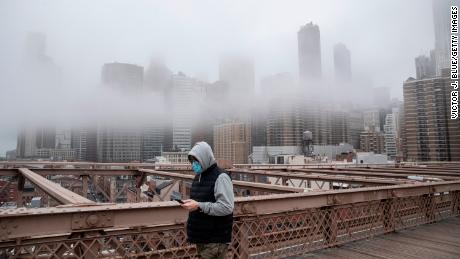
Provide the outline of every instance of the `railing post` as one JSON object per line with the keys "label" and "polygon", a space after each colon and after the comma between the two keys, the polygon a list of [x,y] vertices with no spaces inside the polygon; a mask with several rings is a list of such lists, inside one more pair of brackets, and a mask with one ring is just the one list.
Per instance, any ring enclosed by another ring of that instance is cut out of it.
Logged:
{"label": "railing post", "polygon": [[19,174],[18,176],[17,191],[17,199],[16,204],[17,202],[17,207],[22,207],[23,205],[23,192],[24,188],[25,180],[23,175]]}
{"label": "railing post", "polygon": [[110,176],[110,188],[109,186],[110,192],[110,202],[116,202],[116,195],[117,191],[116,184],[117,178],[116,176],[112,176],[111,178]]}
{"label": "railing post", "polygon": [[86,198],[87,198],[88,186],[88,177],[87,175],[83,175],[82,178],[82,196]]}

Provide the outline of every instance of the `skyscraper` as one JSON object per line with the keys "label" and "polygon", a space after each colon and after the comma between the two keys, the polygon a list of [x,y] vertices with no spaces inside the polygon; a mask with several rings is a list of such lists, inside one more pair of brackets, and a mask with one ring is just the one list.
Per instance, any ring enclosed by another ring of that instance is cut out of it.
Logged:
{"label": "skyscraper", "polygon": [[[111,123],[103,123],[98,126],[97,139],[97,154],[99,162],[124,162],[139,161],[143,158],[141,156],[142,148],[142,130],[140,125],[123,125]],[[119,63],[116,62],[104,64],[101,75],[102,83],[111,88],[117,89],[129,94],[141,93],[143,83],[143,67],[131,64]]]}
{"label": "skyscraper", "polygon": [[302,26],[298,32],[298,45],[299,67],[299,71],[301,84],[307,84],[313,81],[318,81],[322,75],[320,35],[320,31],[318,26],[311,22],[303,26]]}
{"label": "skyscraper", "polygon": [[360,135],[364,130],[364,120],[362,111],[352,111],[348,112],[347,120],[347,124],[348,142],[350,144],[357,150],[360,146]]}
{"label": "skyscraper", "polygon": [[334,60],[335,76],[336,80],[340,81],[341,82],[350,82],[351,80],[351,57],[350,52],[347,47],[343,44],[339,43],[334,46]]}
{"label": "skyscraper", "polygon": [[441,77],[430,78],[417,80],[411,77],[405,81],[403,86],[404,100],[404,142],[406,159],[412,161],[460,161],[460,120],[452,120],[449,118],[450,104],[450,96],[451,82],[449,69],[443,69]]}
{"label": "skyscraper", "polygon": [[144,83],[146,91],[147,90],[159,92],[161,93],[165,91],[170,84],[171,77],[172,73],[162,60],[152,59],[148,68],[146,69]]}
{"label": "skyscraper", "polygon": [[375,131],[374,127],[361,133],[360,138],[360,147],[361,151],[366,152],[373,152],[378,154],[382,154],[385,153],[385,141],[384,134],[381,132]]}
{"label": "skyscraper", "polygon": [[127,162],[140,161],[141,159],[142,132],[138,127],[130,126],[123,127],[118,125],[114,126],[105,125],[98,128],[97,142],[98,158],[98,162]]}
{"label": "skyscraper", "polygon": [[58,149],[70,149],[71,147],[71,130],[68,128],[62,128],[60,127],[56,129],[55,140],[55,148]]}
{"label": "skyscraper", "polygon": [[432,56],[430,57],[424,56],[426,55],[421,55],[415,58],[416,74],[416,79],[420,79],[429,78],[436,76],[436,64],[434,51],[431,51]]}
{"label": "skyscraper", "polygon": [[[21,71],[22,77],[17,79],[20,83],[17,87],[23,87],[29,91],[31,87],[35,88],[34,92],[35,98],[40,99],[50,92],[54,92],[61,86],[60,81],[60,70],[53,62],[51,58],[46,55],[46,35],[38,32],[30,32],[27,36],[25,44],[24,57],[24,63]],[[43,127],[43,125],[26,125],[18,134],[17,156],[20,158],[30,158],[37,157],[39,152],[42,158],[47,158],[50,149],[54,149],[56,141],[56,129],[51,126]],[[47,152],[40,152],[45,150]]]}
{"label": "skyscraper", "polygon": [[450,67],[450,29],[451,15],[450,6],[455,5],[460,6],[460,1],[456,0],[432,0],[433,14],[434,27],[435,37],[435,53],[436,71],[436,75],[441,76],[441,69]]}
{"label": "skyscraper", "polygon": [[30,158],[35,156],[37,147],[36,144],[36,132],[35,128],[25,127],[24,127],[19,131],[18,135],[17,144],[17,157],[20,158]]}
{"label": "skyscraper", "polygon": [[161,121],[156,123],[152,123],[148,125],[143,126],[142,137],[142,161],[144,161],[155,158],[157,156],[161,156],[161,153],[164,149],[163,145],[164,139],[164,125]]}
{"label": "skyscraper", "polygon": [[234,164],[238,164],[247,163],[250,152],[251,143],[251,129],[246,123],[240,122],[229,122],[214,126],[214,152],[216,159],[227,160]]}
{"label": "skyscraper", "polygon": [[131,64],[114,62],[115,63],[107,63],[103,65],[102,72],[102,83],[112,88],[118,89],[128,93],[138,93],[142,90],[144,73],[143,67]]}
{"label": "skyscraper", "polygon": [[380,132],[381,128],[380,119],[380,113],[378,109],[370,109],[365,111],[364,110],[363,118],[364,126],[364,130],[368,131],[372,129],[377,132]]}
{"label": "skyscraper", "polygon": [[97,162],[97,127],[82,127],[80,128],[76,128],[72,129],[71,134],[71,149],[74,149],[76,152],[76,160],[83,161],[88,161]]}
{"label": "skyscraper", "polygon": [[399,133],[399,111],[397,108],[393,108],[392,113],[387,114],[385,119],[384,132],[385,149],[387,156],[391,159],[395,159],[396,157],[399,153],[400,152],[399,147],[400,138]]}
{"label": "skyscraper", "polygon": [[266,125],[267,146],[301,146],[302,142],[302,134],[305,129],[305,123],[303,115],[303,108],[299,99],[294,96],[282,96],[271,99],[268,106],[269,107]]}
{"label": "skyscraper", "polygon": [[261,80],[261,87],[264,95],[268,96],[267,112],[265,121],[266,127],[266,145],[271,146],[301,146],[302,142],[302,134],[305,130],[305,122],[303,104],[304,99],[298,95],[294,90],[294,80],[290,74],[286,73],[282,73],[266,77]]}
{"label": "skyscraper", "polygon": [[184,73],[180,72],[177,74],[172,75],[172,87],[170,95],[171,95],[172,129],[172,135],[170,140],[172,141],[172,149],[185,150],[190,150],[192,145],[192,130],[195,120],[199,120],[203,118],[198,117],[199,105],[202,105],[205,95],[205,85],[201,82],[193,78],[188,77]]}

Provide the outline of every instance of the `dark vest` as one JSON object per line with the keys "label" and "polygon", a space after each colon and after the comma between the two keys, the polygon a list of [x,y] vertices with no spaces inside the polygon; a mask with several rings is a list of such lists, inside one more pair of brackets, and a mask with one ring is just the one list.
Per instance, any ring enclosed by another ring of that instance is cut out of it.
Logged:
{"label": "dark vest", "polygon": [[[211,216],[204,213],[198,210],[189,213],[189,216],[187,224],[187,229],[188,241],[191,243],[229,243],[231,239],[233,220],[233,214],[225,216]],[[193,181],[191,191],[190,198],[198,202],[216,202],[214,195],[215,182],[220,174],[225,172],[214,164],[201,174],[201,180],[199,175],[196,175]]]}

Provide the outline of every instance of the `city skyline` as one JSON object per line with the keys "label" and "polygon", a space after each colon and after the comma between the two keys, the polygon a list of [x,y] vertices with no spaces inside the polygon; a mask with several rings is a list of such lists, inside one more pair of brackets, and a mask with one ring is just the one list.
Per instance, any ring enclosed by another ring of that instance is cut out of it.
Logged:
{"label": "city skyline", "polygon": [[[333,60],[333,46],[339,42],[344,42],[351,51],[352,67],[353,75],[357,74],[358,81],[363,80],[368,82],[369,87],[373,87],[386,86],[392,89],[392,94],[397,87],[391,87],[391,85],[384,82],[387,78],[383,79],[381,83],[380,81],[376,84],[372,83],[372,79],[375,80],[375,78],[372,78],[372,73],[363,76],[359,63],[362,62],[362,56],[360,53],[359,48],[355,46],[360,44],[350,43],[348,37],[357,32],[352,30],[348,32],[343,32],[339,33],[336,29],[341,27],[334,28],[334,24],[330,22],[326,22],[320,17],[314,17],[317,15],[309,15],[305,14],[303,20],[296,25],[296,27],[289,25],[282,29],[279,29],[283,23],[281,21],[279,27],[278,25],[278,30],[273,30],[278,33],[270,36],[272,40],[262,41],[260,42],[260,46],[270,45],[273,44],[272,41],[280,41],[287,40],[288,37],[284,37],[289,31],[289,38],[295,37],[298,30],[301,26],[309,22],[312,22],[318,25],[321,31],[321,51],[322,49],[321,56],[322,70],[325,71],[325,78],[330,79],[333,77],[333,69],[334,65]],[[228,52],[237,52],[242,53],[247,56],[254,56],[255,63],[256,77],[255,83],[256,85],[256,91],[260,91],[259,83],[262,75],[270,76],[271,75],[282,72],[288,72],[292,74],[297,78],[296,69],[289,65],[281,66],[286,63],[298,62],[296,56],[292,57],[292,55],[285,58],[279,62],[261,62],[264,58],[267,59],[268,57],[264,56],[260,59],[260,51],[248,51],[243,49],[245,44],[249,46],[251,44],[244,43],[245,40],[240,40],[240,43],[234,45],[242,45],[238,47],[230,46],[233,44],[229,44],[228,48]],[[70,80],[72,76],[68,77],[69,71],[68,67],[73,67],[66,64],[68,62],[63,62],[63,56],[59,54],[63,54],[63,47],[56,45],[61,42],[62,38],[60,39],[58,38],[62,36],[62,31],[57,30],[48,24],[47,18],[45,19],[42,15],[40,8],[37,8],[37,10],[28,10],[24,10],[30,13],[30,17],[27,17],[32,20],[40,18],[43,18],[39,25],[45,28],[44,30],[36,30],[43,32],[46,36],[47,41],[46,55],[50,57],[53,61],[63,72],[64,81]],[[140,65],[147,69],[147,65],[145,61],[137,62],[140,61],[138,53],[136,53],[137,57],[133,57],[129,58],[130,54],[126,53],[130,48],[128,47],[125,53],[115,55],[113,56],[118,56],[121,58],[116,58],[109,59],[98,65],[100,70],[100,66],[105,63],[114,61]],[[199,72],[193,71],[195,69],[186,69],[180,70],[180,65],[177,65],[175,58],[167,57],[165,59],[168,67],[174,71],[183,71],[187,74],[191,73],[193,77],[200,77]],[[94,67],[96,62],[90,62],[85,66],[81,69],[84,76],[84,78],[79,79],[78,83],[82,83],[81,86],[82,88],[90,86],[90,87],[94,87],[94,83],[85,83],[85,81],[90,81],[91,76],[87,76],[83,73],[86,69],[86,73],[91,67]],[[425,12],[421,12],[427,15],[431,15],[431,1],[425,1],[427,5],[417,5],[417,8],[421,8],[420,11],[425,6]],[[144,50],[145,53],[142,55],[144,60],[150,60],[151,56],[152,56],[151,52],[154,52],[155,47],[151,47],[150,49],[146,48]],[[208,66],[213,67],[214,70],[218,68],[218,62],[207,62],[196,62],[197,66],[199,67],[205,64]],[[433,32],[431,22],[425,26],[424,31],[424,35],[431,35],[431,38],[433,38]],[[216,73],[207,72],[208,75],[201,75],[201,77],[205,79],[207,78],[209,82],[215,81],[216,77]],[[279,51],[286,51],[286,49],[290,49],[290,45],[292,48],[292,41],[290,44],[285,42],[285,45],[278,45],[276,49]],[[281,63],[277,65],[281,68],[267,68],[265,63]],[[401,82],[409,76],[416,73],[409,73],[399,80],[402,80],[398,82],[398,87],[401,88]],[[223,51],[214,50],[214,57],[220,56]],[[396,7],[398,11],[409,7],[405,5]],[[18,10],[14,8],[19,7],[13,4],[5,5],[14,9],[11,10]],[[72,59],[80,60],[84,60],[86,59],[76,55]],[[8,89],[3,89],[4,85],[2,81],[2,86],[1,90],[8,94],[10,93]],[[428,40],[429,44],[426,45],[431,47],[435,44],[433,40]],[[318,5],[314,6],[319,10],[324,10],[324,6]],[[18,27],[23,28],[28,26],[27,23],[31,21],[26,21],[26,23],[18,26]],[[16,37],[12,40],[18,40],[20,37],[17,36],[22,34],[16,31]],[[271,8],[277,5],[272,2],[266,5]],[[184,50],[178,49],[174,49],[174,47],[170,47],[180,54]],[[362,37],[368,40],[369,35],[362,33]],[[114,10],[116,11],[121,6],[115,3]],[[338,35],[337,38],[330,37],[332,32]],[[413,64],[413,56],[406,62]],[[178,42],[175,44],[182,44],[179,46],[184,46],[185,49],[187,44]],[[222,7],[213,6],[211,4],[210,8],[217,8],[218,11]],[[414,70],[413,66],[407,66],[407,70]],[[258,30],[254,30],[254,35],[258,35]],[[247,29],[243,29],[242,32],[244,33],[248,33]],[[280,59],[272,56],[273,59],[278,61]],[[350,6],[356,5],[356,2],[352,2]],[[234,14],[238,14],[245,16],[237,11],[236,11]],[[63,13],[70,12],[67,10],[63,9]],[[6,60],[13,59],[13,58],[7,56]],[[388,72],[381,70],[382,75]],[[120,32],[127,32],[123,28]],[[270,25],[271,21],[267,22],[267,26]],[[6,28],[5,32],[9,32],[8,28]],[[370,30],[367,34],[373,34]],[[74,54],[78,53],[79,49],[75,49],[77,50]],[[373,62],[371,66],[375,64],[379,62]],[[12,148],[5,148],[4,147],[5,151]],[[9,16],[7,16],[4,19],[8,20]],[[197,37],[193,37],[194,40],[197,40]],[[361,3],[364,7],[365,9],[366,5]],[[336,12],[338,10],[332,10],[332,12]],[[71,53],[65,53],[65,55],[69,55]],[[1,147],[0,149],[0,155],[2,152]],[[133,6],[133,8],[138,8],[137,6]],[[403,92],[400,88],[398,91]],[[387,6],[391,6],[390,2]],[[291,24],[294,22],[290,21],[289,23]],[[98,27],[97,23],[94,27]],[[238,33],[238,29],[234,33]],[[6,45],[8,47],[12,47],[7,44]],[[62,84],[66,85],[66,81]],[[7,132],[9,128],[5,128]],[[169,11],[174,12],[174,9]],[[110,44],[108,49],[111,49]],[[195,13],[194,15],[188,14],[194,17]],[[344,18],[343,17],[339,15],[340,18]],[[82,40],[84,43],[85,41],[83,38]],[[14,47],[10,49],[15,50]],[[333,21],[337,22],[334,18]],[[298,18],[292,20],[300,19],[296,16]],[[31,27],[37,27],[36,25]],[[396,32],[396,26],[395,28],[395,34]],[[210,34],[212,35],[212,29]],[[420,43],[425,41],[419,41]],[[391,49],[387,50],[391,52]],[[94,74],[94,71],[90,72]],[[2,134],[6,134],[3,131]],[[340,36],[343,38],[338,38]],[[64,48],[66,45],[64,43]],[[166,57],[168,54],[166,52]],[[188,57],[191,55],[186,55]],[[346,9],[351,7],[347,7]],[[193,56],[192,52],[191,56]],[[0,139],[0,141],[4,141]],[[429,48],[425,49],[428,50]],[[213,63],[215,64],[208,64]],[[77,10],[78,13],[78,7]]]}

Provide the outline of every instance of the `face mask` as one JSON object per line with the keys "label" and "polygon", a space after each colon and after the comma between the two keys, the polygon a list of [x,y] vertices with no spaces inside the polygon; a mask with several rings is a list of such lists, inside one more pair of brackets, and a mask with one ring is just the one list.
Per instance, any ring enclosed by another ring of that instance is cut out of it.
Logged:
{"label": "face mask", "polygon": [[202,169],[200,163],[196,161],[195,160],[192,164],[192,169],[196,174],[200,174]]}

